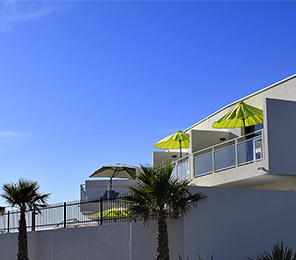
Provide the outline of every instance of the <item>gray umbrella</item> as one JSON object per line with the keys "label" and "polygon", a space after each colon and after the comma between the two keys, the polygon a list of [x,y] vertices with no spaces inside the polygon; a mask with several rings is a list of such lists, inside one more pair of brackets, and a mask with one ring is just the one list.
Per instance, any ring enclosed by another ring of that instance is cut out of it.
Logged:
{"label": "gray umbrella", "polygon": [[112,179],[115,178],[120,178],[135,179],[136,175],[136,171],[137,167],[133,166],[129,166],[124,164],[116,164],[114,165],[104,166],[97,170],[92,174],[88,177],[110,177],[110,189],[112,189]]}

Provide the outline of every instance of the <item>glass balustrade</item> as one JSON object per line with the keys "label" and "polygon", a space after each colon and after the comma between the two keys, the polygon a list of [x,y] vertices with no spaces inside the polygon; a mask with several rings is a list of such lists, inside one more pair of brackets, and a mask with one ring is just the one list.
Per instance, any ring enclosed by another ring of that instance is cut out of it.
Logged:
{"label": "glass balustrade", "polygon": [[253,145],[254,159],[257,160],[262,159],[263,157],[262,137],[260,137],[253,140]]}
{"label": "glass balustrade", "polygon": [[194,176],[203,175],[201,174],[210,173],[213,171],[213,158],[212,153],[209,153],[207,154],[195,157],[194,160]]}
{"label": "glass balustrade", "polygon": [[185,179],[189,179],[190,175],[189,177],[189,164],[188,160],[186,161],[181,163],[177,165],[178,169],[178,179],[183,180]]}
{"label": "glass balustrade", "polygon": [[215,169],[216,171],[219,170],[226,168],[228,168],[234,166],[236,163],[235,146],[233,145],[231,146],[226,148],[220,149],[222,150],[215,151],[214,155],[215,157]]}
{"label": "glass balustrade", "polygon": [[262,133],[263,129],[255,132],[248,135],[236,138],[226,142],[221,143],[217,145],[193,153],[194,159],[193,158],[194,168],[194,176],[197,177],[201,175],[206,174],[241,165],[259,160],[263,158],[263,146]]}
{"label": "glass balustrade", "polygon": [[186,156],[172,163],[173,167],[172,177],[181,180],[188,179],[190,178],[189,169],[189,159],[188,161],[189,156]]}

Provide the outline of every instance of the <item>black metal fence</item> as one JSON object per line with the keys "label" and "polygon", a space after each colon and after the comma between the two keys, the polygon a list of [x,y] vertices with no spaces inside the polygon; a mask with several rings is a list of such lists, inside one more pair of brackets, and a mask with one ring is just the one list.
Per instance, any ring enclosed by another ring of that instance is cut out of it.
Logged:
{"label": "black metal fence", "polygon": [[[103,197],[77,201],[67,202],[47,206],[46,208],[40,210],[40,213],[36,211],[30,211],[26,212],[26,216],[27,230],[29,231],[51,229],[66,228],[96,225],[101,225],[109,223],[127,222],[132,220],[127,211],[127,205],[122,202],[123,195],[115,197],[117,199],[104,199]],[[20,216],[20,211],[8,211],[1,215],[0,216],[0,232],[1,234],[5,233],[16,232],[18,231],[18,223]]]}

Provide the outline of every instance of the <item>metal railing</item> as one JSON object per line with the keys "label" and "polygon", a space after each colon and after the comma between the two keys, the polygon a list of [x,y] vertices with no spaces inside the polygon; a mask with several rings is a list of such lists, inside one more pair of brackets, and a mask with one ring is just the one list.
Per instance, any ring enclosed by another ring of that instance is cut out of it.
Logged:
{"label": "metal railing", "polygon": [[[27,230],[29,231],[51,229],[65,228],[95,225],[102,225],[108,223],[114,223],[130,221],[132,217],[127,212],[127,204],[122,203],[122,197],[125,195],[121,195],[114,199],[105,200],[103,197],[85,200],[66,202],[58,204],[50,205],[45,208],[40,210],[40,213],[32,211],[26,212],[26,216]],[[0,215],[0,234],[6,233],[17,232],[18,230],[18,223],[20,216],[20,211],[12,210]]]}
{"label": "metal railing", "polygon": [[[140,217],[132,215],[128,211],[128,204],[122,202],[123,197],[129,194],[123,194],[114,199],[104,199],[103,197],[84,200],[60,203],[61,204],[50,205],[40,210],[40,213],[33,211],[26,211],[26,217],[27,231],[44,230],[66,228],[72,228],[108,224],[114,224],[133,221],[133,222],[142,221]],[[0,234],[18,232],[18,224],[20,216],[20,211],[9,211],[0,216]],[[167,207],[167,218],[173,218],[175,217]],[[157,215],[152,212],[149,216],[149,220],[157,219]]]}
{"label": "metal railing", "polygon": [[263,159],[263,129],[258,130],[258,131],[223,142],[192,153],[172,162],[173,167],[174,167],[172,175],[179,180],[190,179],[190,164],[193,163],[193,177],[197,177],[216,172],[226,170],[230,168],[241,166],[259,160]]}
{"label": "metal railing", "polygon": [[194,173],[194,177],[198,177],[202,175],[228,169],[234,167],[236,167],[259,160],[263,158],[263,129],[244,136],[238,137],[222,143],[197,151],[193,153]]}

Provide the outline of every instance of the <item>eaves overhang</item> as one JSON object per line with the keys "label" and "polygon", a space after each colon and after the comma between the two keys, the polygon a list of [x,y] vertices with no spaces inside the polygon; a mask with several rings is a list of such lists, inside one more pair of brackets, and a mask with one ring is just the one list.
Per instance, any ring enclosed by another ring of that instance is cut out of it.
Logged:
{"label": "eaves overhang", "polygon": [[248,99],[265,91],[275,87],[281,84],[294,78],[296,78],[296,74],[293,75],[282,80],[269,86],[262,89],[256,92],[238,100],[234,102],[229,104],[217,111],[205,118],[188,128],[183,131],[183,132],[187,132],[198,125],[212,117],[224,110],[234,105],[240,101],[244,101]]}

